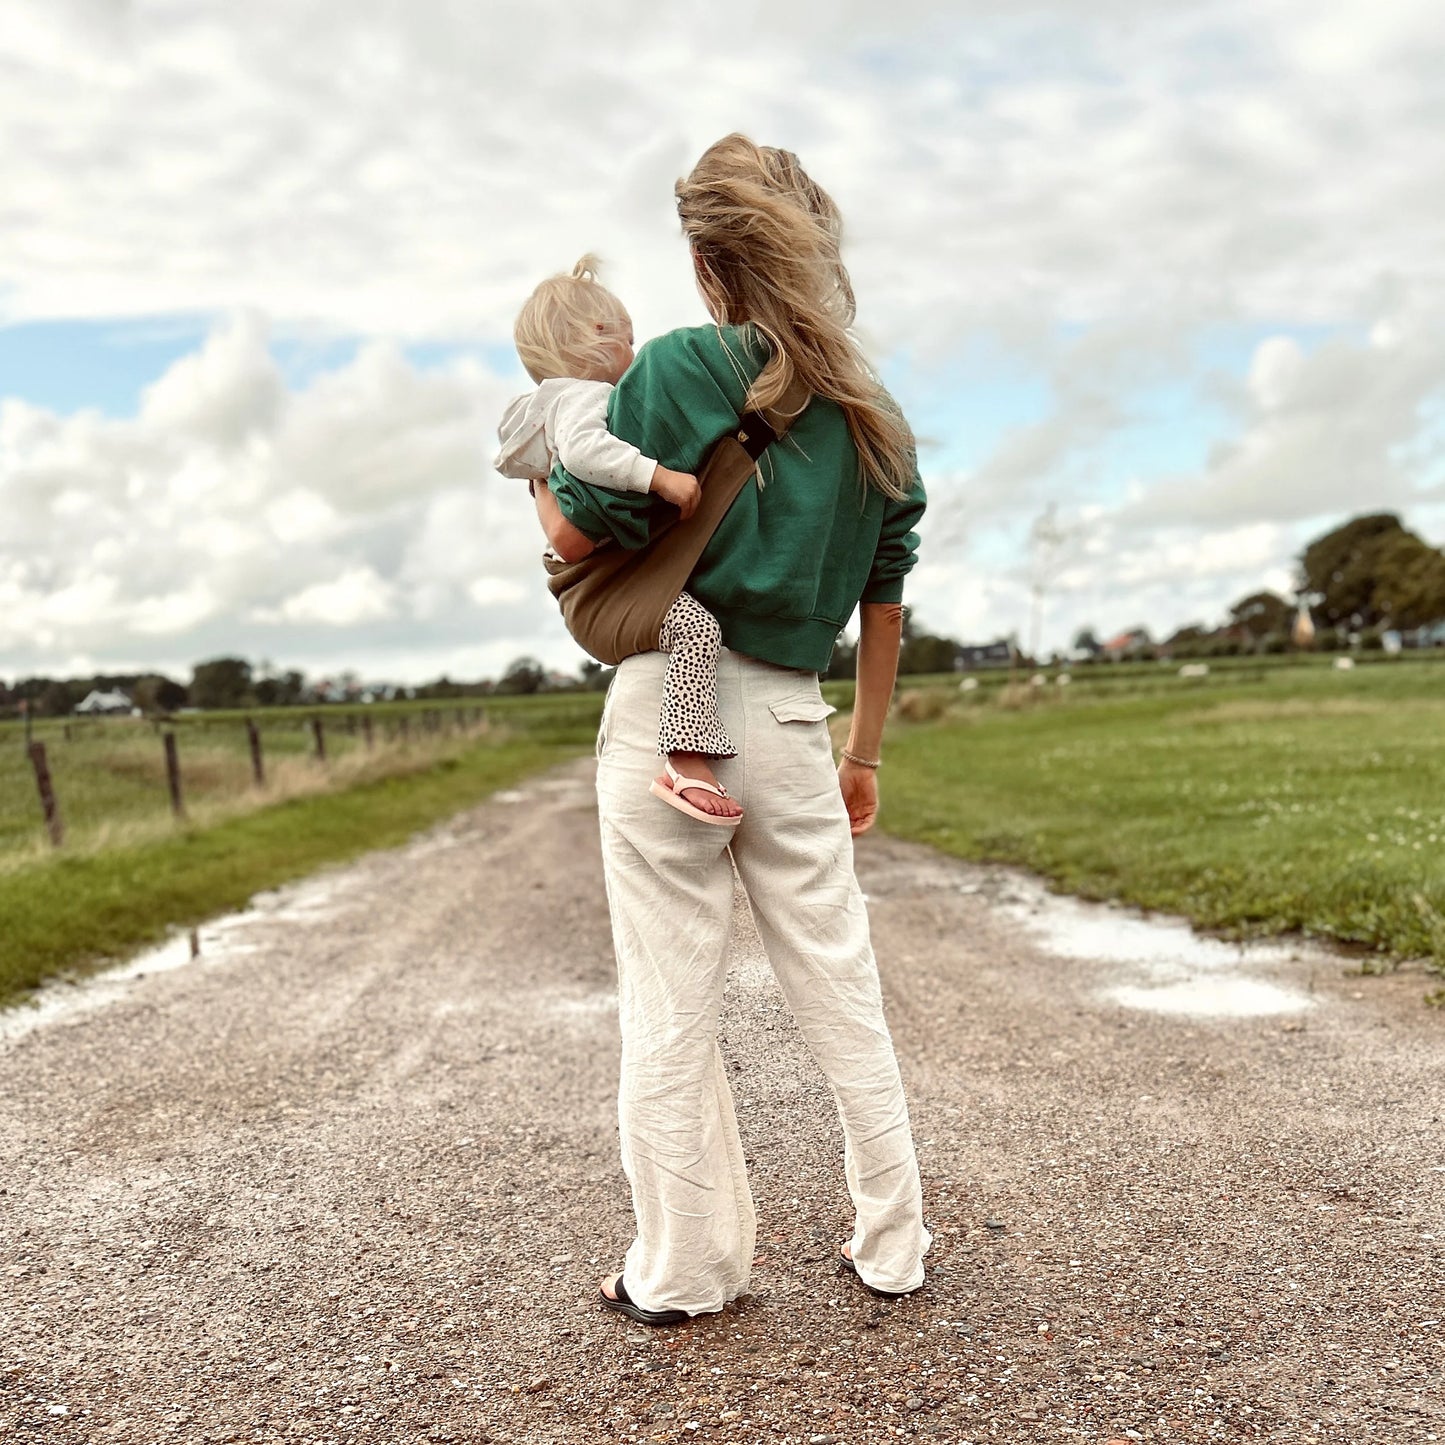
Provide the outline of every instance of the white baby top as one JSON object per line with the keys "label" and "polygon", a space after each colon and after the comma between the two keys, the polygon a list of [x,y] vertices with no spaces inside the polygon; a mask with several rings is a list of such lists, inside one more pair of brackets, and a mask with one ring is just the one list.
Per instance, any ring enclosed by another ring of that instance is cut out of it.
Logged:
{"label": "white baby top", "polygon": [[515,398],[505,410],[498,432],[501,446],[493,465],[505,476],[530,480],[544,480],[558,461],[582,482],[621,491],[648,492],[657,462],[641,455],[637,448],[614,437],[606,427],[606,410],[612,386],[604,382],[562,378],[543,380],[535,390]]}

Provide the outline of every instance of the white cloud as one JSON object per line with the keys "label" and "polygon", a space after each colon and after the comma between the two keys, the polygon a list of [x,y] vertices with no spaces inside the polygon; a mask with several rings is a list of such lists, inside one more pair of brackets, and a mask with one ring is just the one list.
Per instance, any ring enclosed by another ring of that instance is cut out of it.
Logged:
{"label": "white cloud", "polygon": [[60,656],[94,656],[113,666],[164,665],[182,673],[202,657],[230,650],[325,671],[347,664],[415,681],[466,656],[539,652],[566,666],[579,660],[541,580],[541,535],[526,490],[495,476],[489,465],[496,419],[512,384],[471,360],[423,371],[381,342],[294,392],[280,386],[258,317],[223,318],[209,338],[155,381],[135,419],[58,414],[11,400],[0,408],[0,653],[7,674],[52,668]]}
{"label": "white cloud", "polygon": [[711,13],[625,0],[580,25],[564,10],[494,0],[481,10],[428,0],[400,8],[372,0],[260,5],[241,14],[215,0],[51,5],[25,2],[0,103],[0,221],[6,306],[13,316],[151,314],[257,308],[284,325],[319,321],[353,334],[504,338],[518,299],[539,275],[598,248],[645,331],[697,314],[671,208],[671,182],[707,142],[734,126],[798,148],[846,207],[867,325],[889,345],[947,346],[960,326],[1042,317],[1088,320],[1129,311],[1330,319],[1353,313],[1380,276],[1397,272],[1436,288],[1445,275],[1439,207],[1445,98],[1436,82],[1445,45],[1429,5],[1222,0],[1190,5],[985,4],[963,12],[925,4],[840,6],[815,0],[743,8],[722,28]]}
{"label": "white cloud", "polygon": [[[722,29],[711,12],[625,0],[582,25],[565,6],[264,0],[240,12],[215,0],[23,0],[8,8],[0,125],[0,319],[220,316],[204,344],[151,382],[131,419],[0,400],[0,649],[10,672],[73,656],[179,664],[233,648],[326,669],[349,661],[404,677],[498,669],[517,651],[575,660],[540,580],[535,519],[485,463],[508,380],[475,359],[426,369],[408,359],[405,342],[450,339],[505,350],[516,305],[540,276],[596,249],[643,335],[700,318],[672,206],[672,182],[706,143],[735,126],[796,149],[843,206],[865,337],[923,378],[985,334],[1018,373],[1046,384],[1046,414],[1008,432],[974,465],[929,477],[934,502],[912,595],[925,622],[973,636],[1021,625],[1029,607],[1022,565],[1028,522],[1049,499],[1090,520],[1091,546],[1058,581],[1050,627],[1213,616],[1237,593],[1284,574],[1309,531],[1349,510],[1388,505],[1444,529],[1445,346],[1436,297],[1445,293],[1445,36],[1430,5],[1399,0],[1208,0],[1180,8],[1129,0],[986,0],[979,5],[743,0]],[[1126,493],[1101,481],[1161,378],[1220,416],[1211,453],[1189,468],[1138,457]],[[342,335],[363,341],[354,359],[288,389],[273,339]],[[1205,327],[1247,326],[1262,339],[1243,375],[1198,374],[1193,345]]]}
{"label": "white cloud", "polygon": [[1249,519],[1280,520],[1326,518],[1354,511],[1420,506],[1441,478],[1445,441],[1431,426],[1430,407],[1445,401],[1445,331],[1421,317],[1405,329],[1397,329],[1388,344],[1343,335],[1327,339],[1307,353],[1290,338],[1274,337],[1260,343],[1250,367],[1248,388],[1240,400],[1237,432],[1218,440],[1201,475],[1161,479],[1121,514],[1121,523],[1137,529],[1190,522],[1215,528]]}
{"label": "white cloud", "polygon": [[273,611],[263,609],[257,613],[258,620],[297,623],[314,623],[329,627],[351,627],[384,619],[393,614],[396,600],[395,588],[369,566],[349,568],[333,580],[315,583],[286,599]]}
{"label": "white cloud", "polygon": [[203,440],[221,447],[234,447],[248,437],[270,427],[284,402],[284,383],[267,347],[267,327],[258,315],[249,313],[235,317],[212,334],[200,351],[177,362],[158,381],[144,390],[141,409],[142,422],[156,431]]}

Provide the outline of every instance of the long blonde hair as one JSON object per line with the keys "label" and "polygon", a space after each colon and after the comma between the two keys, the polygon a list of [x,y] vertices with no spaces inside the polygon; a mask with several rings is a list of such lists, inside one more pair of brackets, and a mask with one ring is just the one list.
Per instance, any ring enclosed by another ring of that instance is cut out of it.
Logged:
{"label": "long blonde hair", "polygon": [[599,265],[596,257],[588,253],[577,262],[570,274],[556,274],[540,283],[522,307],[514,327],[514,339],[519,357],[532,379],[537,382],[552,378],[594,378],[607,367],[613,341],[630,333],[631,322],[621,302],[596,279]]}
{"label": "long blonde hair", "polygon": [[841,216],[831,197],[807,175],[793,152],[758,145],[736,132],[712,145],[675,189],[682,228],[691,245],[703,293],[718,324],[750,324],[769,341],[772,353],[748,393],[751,406],[776,406],[796,377],[813,394],[833,400],[842,408],[867,481],[888,496],[901,499],[912,489],[916,456],[913,435],[849,331],[857,311],[851,281],[840,256]]}

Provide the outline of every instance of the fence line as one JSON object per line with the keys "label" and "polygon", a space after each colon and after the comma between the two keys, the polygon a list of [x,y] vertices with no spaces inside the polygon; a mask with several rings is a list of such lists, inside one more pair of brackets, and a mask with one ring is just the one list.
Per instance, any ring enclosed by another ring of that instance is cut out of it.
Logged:
{"label": "fence line", "polygon": [[[53,847],[61,848],[66,836],[59,797],[46,742],[32,737],[27,725],[25,744],[46,832]],[[170,810],[177,822],[185,823],[187,816],[182,758],[183,745],[176,728],[156,719],[147,719],[160,738]],[[485,707],[456,707],[453,728],[448,730],[442,709],[426,709],[418,714],[423,732],[439,738],[450,732],[463,736],[487,720]],[[244,732],[252,785],[262,791],[268,786],[263,730],[249,715],[239,721]],[[311,733],[311,754],[322,767],[329,766],[325,721],[318,713],[299,720],[297,726]],[[360,734],[360,744],[368,753],[375,750],[376,734],[371,715],[348,713],[341,725],[351,739]],[[407,747],[411,740],[410,718],[406,712],[396,715],[383,733],[385,740]],[[67,722],[61,725],[61,741],[73,745],[78,731]],[[205,720],[196,732],[203,738],[221,724]],[[96,727],[104,728],[110,724],[96,718]]]}

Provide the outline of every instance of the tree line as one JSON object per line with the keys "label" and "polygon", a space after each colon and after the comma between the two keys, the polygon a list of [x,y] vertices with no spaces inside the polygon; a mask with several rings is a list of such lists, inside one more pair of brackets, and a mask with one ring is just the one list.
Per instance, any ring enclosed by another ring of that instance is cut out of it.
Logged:
{"label": "tree line", "polygon": [[[1379,649],[1390,633],[1431,646],[1445,645],[1445,635],[1419,636],[1445,624],[1445,552],[1428,544],[1390,512],[1360,515],[1310,542],[1300,554],[1295,601],[1267,589],[1251,593],[1233,604],[1221,626],[1193,623],[1180,628],[1154,647],[1177,657],[1196,657],[1248,653],[1283,653],[1295,645],[1295,624],[1302,608],[1314,633],[1307,644],[1318,650]],[[1076,647],[1095,641],[1087,630],[1074,638]]]}
{"label": "tree line", "polygon": [[[1298,605],[1302,600],[1315,626],[1314,646],[1324,650],[1379,646],[1387,630],[1416,631],[1445,623],[1445,552],[1428,544],[1391,512],[1357,516],[1310,542],[1299,557],[1298,601],[1267,591],[1254,592],[1234,603],[1222,624],[1189,623],[1158,643],[1144,626],[1129,629],[1123,655],[1203,656],[1289,650]],[[0,680],[0,716],[15,716],[23,707],[36,716],[67,716],[90,691],[122,691],[147,714],[168,713],[187,707],[210,709],[308,705],[409,697],[440,700],[606,687],[612,671],[587,660],[571,678],[549,670],[533,656],[515,658],[498,680],[456,681],[444,676],[419,687],[365,686],[353,671],[314,681],[298,670],[282,670],[234,656],[197,662],[187,683],[159,673],[106,673],[84,678],[29,677],[8,686]],[[899,672],[906,675],[954,671],[959,663],[961,644],[953,638],[928,633],[909,614],[905,620]],[[856,671],[856,641],[840,633],[827,676],[851,678]],[[1098,655],[1104,648],[1093,628],[1084,626],[1074,634],[1074,657]]]}

